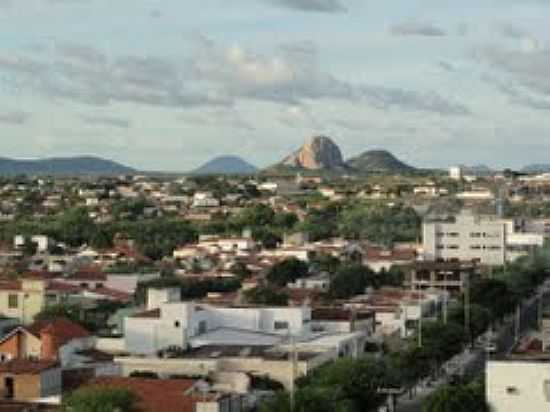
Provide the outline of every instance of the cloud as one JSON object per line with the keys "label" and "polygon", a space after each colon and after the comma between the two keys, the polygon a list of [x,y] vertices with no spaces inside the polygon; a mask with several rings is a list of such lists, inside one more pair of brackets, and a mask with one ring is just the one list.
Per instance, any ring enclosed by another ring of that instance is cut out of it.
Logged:
{"label": "cloud", "polygon": [[496,23],[495,27],[496,31],[505,37],[516,39],[521,39],[529,35],[527,32],[515,25],[509,22]]}
{"label": "cloud", "polygon": [[235,100],[240,98],[265,101],[294,106],[299,106],[314,100],[331,99],[368,104],[380,109],[400,108],[406,110],[417,110],[458,115],[468,114],[468,109],[462,105],[450,102],[433,92],[419,92],[411,90],[343,81],[322,70],[319,62],[317,49],[310,43],[284,44],[276,55],[269,57],[251,52],[239,46],[223,47],[206,38],[201,38],[195,56],[191,59],[194,84],[208,85],[213,93]]}
{"label": "cloud", "polygon": [[92,105],[107,105],[111,103],[138,103],[147,105],[167,107],[191,107],[205,105],[228,105],[230,102],[218,96],[210,95],[201,90],[190,90],[185,83],[179,66],[167,59],[152,57],[123,56],[113,59],[100,51],[88,46],[71,44],[57,47],[52,58],[47,61],[42,61],[23,55],[0,55],[0,71],[6,71],[26,80],[34,87],[32,91],[40,92],[48,97],[66,99]]}
{"label": "cloud", "polygon": [[301,42],[283,45],[272,55],[256,53],[237,45],[226,47],[204,37],[198,37],[194,54],[189,58],[178,62],[160,57],[124,56],[110,56],[98,50],[85,45],[67,44],[56,47],[48,61],[39,60],[40,56],[32,58],[25,55],[0,55],[0,71],[7,71],[31,87],[33,92],[41,93],[49,98],[64,99],[95,106],[106,106],[112,103],[129,103],[173,108],[214,107],[232,107],[239,100],[252,100],[291,106],[298,106],[314,101],[329,99],[369,105],[384,110],[397,108],[402,110],[425,111],[448,115],[464,115],[470,113],[465,106],[447,100],[435,92],[423,92],[373,84],[355,83],[342,80],[323,70],[319,61],[317,48],[310,42]]}
{"label": "cloud", "polygon": [[22,111],[13,111],[1,112],[0,110],[0,123],[11,125],[23,125],[27,123],[30,119],[30,114]]}
{"label": "cloud", "polygon": [[515,50],[508,50],[495,46],[483,48],[477,51],[476,55],[478,59],[503,73],[511,76],[517,82],[534,93],[543,94],[550,96],[550,78],[548,74],[550,71],[550,51],[546,50],[542,50],[530,52]]}
{"label": "cloud", "polygon": [[127,129],[131,127],[131,123],[128,119],[118,118],[120,117],[102,116],[88,115],[84,115],[80,117],[86,124],[91,125],[107,126],[116,128]]}
{"label": "cloud", "polygon": [[318,12],[331,13],[346,12],[347,8],[344,6],[340,0],[261,0],[269,3],[279,6],[302,11],[309,12]]}
{"label": "cloud", "polygon": [[427,36],[432,37],[445,36],[446,32],[442,29],[431,23],[416,22],[412,21],[409,21],[394,25],[389,28],[390,33],[395,36]]}

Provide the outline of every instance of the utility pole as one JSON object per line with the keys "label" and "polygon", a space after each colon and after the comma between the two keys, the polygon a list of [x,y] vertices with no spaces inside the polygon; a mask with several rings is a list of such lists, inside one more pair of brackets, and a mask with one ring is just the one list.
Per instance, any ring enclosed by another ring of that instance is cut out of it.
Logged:
{"label": "utility pole", "polygon": [[292,335],[290,336],[291,342],[291,351],[290,355],[292,366],[292,374],[290,388],[290,412],[294,412],[295,408],[295,383],[297,376],[297,354],[295,337]]}
{"label": "utility pole", "polygon": [[464,302],[464,325],[465,331],[468,341],[468,345],[471,345],[471,338],[470,315],[470,283],[469,274],[466,274],[465,279]]}
{"label": "utility pole", "polygon": [[519,342],[520,338],[521,326],[521,303],[517,305],[516,313],[515,332],[515,341],[516,343]]}
{"label": "utility pole", "polygon": [[422,297],[420,286],[418,283],[417,290],[418,307],[419,311],[418,332],[418,347],[421,348],[423,343],[422,340],[422,322],[423,314],[422,299],[421,295]]}

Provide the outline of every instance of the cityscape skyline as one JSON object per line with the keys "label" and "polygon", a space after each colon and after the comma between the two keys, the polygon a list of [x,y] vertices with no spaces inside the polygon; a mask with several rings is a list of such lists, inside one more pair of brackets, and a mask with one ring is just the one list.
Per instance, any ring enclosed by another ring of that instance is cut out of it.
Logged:
{"label": "cityscape skyline", "polygon": [[20,2],[0,0],[0,21],[6,34],[0,40],[0,122],[5,137],[0,142],[3,157],[28,158],[93,154],[147,170],[189,170],[218,155],[236,154],[261,167],[274,163],[298,148],[311,134],[326,134],[339,144],[346,157],[371,149],[387,149],[404,161],[418,167],[443,167],[459,163],[484,163],[494,167],[520,167],[530,163],[548,163],[547,114],[550,109],[550,84],[546,75],[550,66],[550,54],[546,46],[550,32],[543,18],[549,6],[541,1],[464,1],[459,6],[449,1],[380,2],[351,0],[243,0],[229,7],[220,0],[206,0],[197,5],[167,0],[111,3],[104,0],[30,0],[23,6]]}

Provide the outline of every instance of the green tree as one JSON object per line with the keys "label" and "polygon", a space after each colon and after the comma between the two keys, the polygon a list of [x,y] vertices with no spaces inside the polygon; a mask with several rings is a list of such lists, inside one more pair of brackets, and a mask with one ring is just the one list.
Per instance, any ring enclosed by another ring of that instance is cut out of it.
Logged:
{"label": "green tree", "polygon": [[250,303],[261,305],[276,306],[287,306],[289,297],[285,292],[274,289],[271,287],[264,287],[260,286],[249,290],[245,292],[245,296],[246,300]]}
{"label": "green tree", "polygon": [[89,388],[82,388],[75,391],[65,398],[63,402],[62,410],[66,412],[111,412],[115,411],[124,412],[136,412],[138,409],[138,398],[134,393],[126,389],[106,388],[99,388],[91,387]]}
{"label": "green tree", "polygon": [[290,258],[273,265],[267,274],[266,278],[271,284],[282,287],[286,286],[288,282],[293,282],[297,279],[302,278],[307,276],[309,272],[309,268],[308,264],[295,258]]}
{"label": "green tree", "polygon": [[426,401],[423,406],[423,412],[488,412],[489,409],[486,402],[484,386],[482,381],[475,381],[468,384],[464,384],[455,386],[444,386],[431,395]]}
{"label": "green tree", "polygon": [[375,273],[367,267],[357,264],[342,266],[332,278],[328,294],[332,299],[345,299],[356,295],[363,294],[368,286],[374,286],[375,278]]}

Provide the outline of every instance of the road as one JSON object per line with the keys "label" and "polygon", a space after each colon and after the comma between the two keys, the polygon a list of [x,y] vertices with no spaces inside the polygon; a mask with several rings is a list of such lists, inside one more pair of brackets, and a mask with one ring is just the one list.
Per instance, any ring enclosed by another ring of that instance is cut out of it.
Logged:
{"label": "road", "polygon": [[[448,382],[448,377],[454,374],[469,375],[474,375],[483,372],[485,369],[488,356],[484,351],[477,349],[472,350],[467,349],[446,363],[443,367],[447,374],[437,381],[432,383],[429,387],[423,384],[418,385],[416,389],[416,395],[410,400],[408,395],[404,395],[399,398],[396,409],[397,412],[421,412],[423,402],[437,389]],[[498,352],[494,356],[503,356],[510,353],[516,342],[516,315],[511,315],[504,319],[502,325],[496,325],[494,333],[496,336]],[[537,326],[537,318],[539,302],[538,297],[540,292],[546,299],[543,292],[546,290],[543,285],[534,296],[524,301],[521,305],[521,314],[519,331],[520,337]],[[492,333],[487,330],[486,334]]]}

